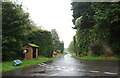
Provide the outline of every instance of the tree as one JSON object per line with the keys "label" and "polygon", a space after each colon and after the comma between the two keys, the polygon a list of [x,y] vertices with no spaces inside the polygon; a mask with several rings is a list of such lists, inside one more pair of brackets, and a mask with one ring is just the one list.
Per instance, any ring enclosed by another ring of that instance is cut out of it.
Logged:
{"label": "tree", "polygon": [[21,58],[22,56],[22,50],[21,48],[23,44],[24,44],[27,39],[28,36],[27,36],[31,29],[30,25],[29,14],[24,12],[22,8],[22,5],[14,4],[11,2],[2,2],[2,18],[3,16],[2,21],[3,19],[2,24],[2,42],[3,46],[2,47],[2,51],[3,61],[6,60],[11,60],[17,58]]}
{"label": "tree", "polygon": [[[90,7],[92,3],[78,2],[72,2],[71,5],[72,5],[73,15],[74,18],[73,21],[74,26],[75,24],[76,19],[77,19],[82,16],[81,24],[80,28],[82,29],[86,29],[92,27],[94,24],[94,19],[92,19],[93,16],[95,12],[94,11],[91,7]],[[76,25],[74,28],[76,29]]]}
{"label": "tree", "polygon": [[38,50],[39,48],[39,55],[48,57],[52,57],[53,47],[53,41],[51,32],[50,32],[46,30],[38,29],[33,31],[29,34],[29,38],[28,39],[29,43],[35,44],[39,46]]}
{"label": "tree", "polygon": [[[88,55],[91,51],[96,55],[106,55],[111,53],[112,54],[111,52],[115,53],[113,54],[118,54],[120,50],[118,47],[120,47],[120,37],[118,35],[120,30],[119,26],[120,16],[119,11],[120,13],[120,7],[119,3],[87,3],[73,2],[72,5],[73,14],[74,20],[73,18],[73,23],[75,26],[76,27],[72,27],[77,30],[76,33],[76,35],[74,37],[75,51],[76,55],[80,55],[80,56],[84,55]],[[76,21],[78,21],[79,24],[76,25],[75,22]],[[78,17],[82,17],[81,20],[79,20],[80,18]],[[97,54],[96,52],[97,50]]]}
{"label": "tree", "polygon": [[99,3],[94,3],[92,6],[96,12],[94,18],[96,22],[96,28],[97,32],[96,30],[97,33],[100,32],[99,34],[99,38],[103,40],[108,44],[106,45],[109,45],[111,49],[114,53],[115,54],[119,54],[120,49],[117,47],[120,47],[120,37],[118,36],[120,33],[120,21],[119,23],[120,19],[120,16],[119,11],[120,13],[120,8],[118,7],[120,7],[119,3],[101,3],[97,4]]}
{"label": "tree", "polygon": [[59,40],[59,37],[57,32],[56,29],[52,29],[51,31],[53,40],[54,50],[54,51],[58,51],[58,50],[62,53],[63,53],[64,47],[64,42]]}
{"label": "tree", "polygon": [[56,52],[59,48],[60,41],[59,38],[58,34],[56,30],[57,29],[53,29],[51,30],[53,41],[54,49]]}
{"label": "tree", "polygon": [[74,41],[71,41],[70,45],[69,45],[68,49],[70,53],[74,53]]}
{"label": "tree", "polygon": [[59,51],[60,49],[62,54],[64,50],[64,42],[62,40],[59,45]]}

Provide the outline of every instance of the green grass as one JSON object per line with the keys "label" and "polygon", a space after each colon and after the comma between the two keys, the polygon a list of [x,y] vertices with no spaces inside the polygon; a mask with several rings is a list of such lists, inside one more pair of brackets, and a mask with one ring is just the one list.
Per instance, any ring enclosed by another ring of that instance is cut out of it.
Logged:
{"label": "green grass", "polygon": [[78,57],[74,55],[72,55],[72,57],[77,59],[84,60],[120,60],[120,58],[117,58],[117,57],[109,59],[104,57],[90,57],[90,56]]}
{"label": "green grass", "polygon": [[0,66],[2,66],[2,69],[0,71],[6,71],[13,70],[18,68],[22,68],[28,66],[34,65],[35,64],[44,62],[52,60],[56,58],[57,56],[51,58],[43,57],[40,56],[40,57],[30,60],[21,60],[22,62],[22,64],[18,66],[14,67],[13,65],[14,65],[13,61],[9,61],[0,63]]}

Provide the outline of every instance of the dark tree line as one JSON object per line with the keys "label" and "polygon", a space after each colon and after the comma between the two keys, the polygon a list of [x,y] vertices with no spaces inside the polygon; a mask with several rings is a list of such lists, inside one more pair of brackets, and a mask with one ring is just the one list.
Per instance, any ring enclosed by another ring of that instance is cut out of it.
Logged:
{"label": "dark tree line", "polygon": [[28,20],[29,14],[24,12],[22,8],[22,5],[14,4],[11,2],[2,2],[2,46],[3,44],[2,48],[2,52],[3,60],[8,60],[13,59],[19,57],[19,55],[23,55],[21,53],[22,49],[21,51],[22,44],[24,44],[27,39],[28,35],[28,34],[31,30],[31,26],[29,18]]}
{"label": "dark tree line", "polygon": [[119,38],[120,30],[120,7],[119,9],[120,5],[119,3],[110,2],[106,3],[103,2],[99,3],[93,3],[75,2],[70,3],[72,4],[73,15],[74,19],[73,20],[73,24],[76,26],[72,28],[77,29],[76,34],[74,37],[74,52],[75,52],[77,56],[82,56],[91,55],[100,56],[102,55],[109,56],[113,54],[120,54],[120,36]]}

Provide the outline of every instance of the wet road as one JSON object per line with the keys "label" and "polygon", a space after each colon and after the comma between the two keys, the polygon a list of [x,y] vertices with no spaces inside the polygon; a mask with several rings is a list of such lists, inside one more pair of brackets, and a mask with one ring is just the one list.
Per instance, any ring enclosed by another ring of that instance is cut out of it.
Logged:
{"label": "wet road", "polygon": [[32,66],[26,67],[21,69],[17,69],[12,71],[7,72],[3,72],[3,76],[117,76],[118,70],[118,62],[116,61],[111,61],[99,60],[101,61],[93,60],[80,60],[72,58],[70,54],[66,54],[68,55],[62,55],[58,58],[52,61],[46,63],[42,63]]}

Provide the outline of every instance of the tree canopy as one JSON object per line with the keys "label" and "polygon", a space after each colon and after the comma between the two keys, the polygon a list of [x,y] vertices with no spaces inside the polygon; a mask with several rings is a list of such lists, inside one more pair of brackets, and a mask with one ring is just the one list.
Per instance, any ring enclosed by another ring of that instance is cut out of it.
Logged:
{"label": "tree canopy", "polygon": [[38,50],[39,48],[39,55],[40,55],[48,57],[52,57],[53,47],[53,43],[52,36],[51,32],[50,32],[46,30],[44,30],[38,29],[33,31],[29,34],[28,41],[30,43],[35,44],[39,46]]}
{"label": "tree canopy", "polygon": [[59,50],[63,51],[64,49],[64,42],[59,40],[59,36],[56,30],[57,29],[52,29],[51,31],[53,40],[54,50],[55,51]]}
{"label": "tree canopy", "polygon": [[[3,60],[7,60],[19,57],[21,57],[22,50],[21,52],[22,43],[23,45],[27,39],[27,36],[31,29],[30,21],[29,18],[29,14],[24,12],[22,8],[22,5],[14,4],[11,2],[2,2],[2,21],[3,19],[2,24],[2,45],[3,43],[2,50]],[[10,59],[5,58],[7,57]]]}
{"label": "tree canopy", "polygon": [[[72,5],[73,15],[73,23],[75,26],[76,27],[72,27],[77,30],[76,33],[76,35],[74,37],[74,50],[76,54],[76,55],[81,56],[85,56],[90,54],[91,56],[91,52],[94,55],[100,56],[101,55],[109,55],[113,53],[114,54],[119,54],[120,49],[117,47],[120,47],[120,37],[117,35],[120,34],[120,22],[119,24],[120,18],[120,7],[119,3],[110,2],[106,3],[103,2],[99,3],[94,3],[86,2],[88,3],[80,2],[72,2],[71,5]],[[77,26],[75,23],[76,20],[77,24]],[[82,17],[81,19],[80,21],[80,17]]]}

